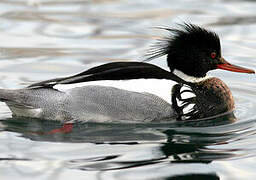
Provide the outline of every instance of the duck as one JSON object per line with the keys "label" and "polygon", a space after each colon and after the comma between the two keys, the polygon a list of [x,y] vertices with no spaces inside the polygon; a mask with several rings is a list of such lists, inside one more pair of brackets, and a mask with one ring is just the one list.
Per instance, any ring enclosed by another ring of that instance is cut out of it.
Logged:
{"label": "duck", "polygon": [[[141,62],[132,61],[126,62],[112,62],[91,68],[75,75],[47,80],[32,84],[24,88],[18,89],[0,89],[0,101],[5,102],[11,111],[13,116],[22,117],[36,118],[61,121],[66,125],[77,121],[88,122],[156,122],[177,120],[182,121],[194,119],[201,119],[232,111],[235,109],[234,99],[230,90],[226,84],[218,78],[208,76],[207,73],[212,70],[219,69],[236,72],[254,74],[254,70],[231,64],[222,57],[220,39],[217,33],[194,24],[184,23],[175,28],[162,28],[168,31],[169,35],[157,41],[147,53],[147,60],[151,60],[166,55],[166,59],[169,71],[145,61]],[[156,95],[146,92],[137,92],[109,86],[85,84],[89,81],[102,81],[106,80],[121,81],[131,80],[134,79],[157,79],[159,80],[166,79],[175,83],[171,88],[171,103]],[[66,86],[70,88],[62,88]]]}

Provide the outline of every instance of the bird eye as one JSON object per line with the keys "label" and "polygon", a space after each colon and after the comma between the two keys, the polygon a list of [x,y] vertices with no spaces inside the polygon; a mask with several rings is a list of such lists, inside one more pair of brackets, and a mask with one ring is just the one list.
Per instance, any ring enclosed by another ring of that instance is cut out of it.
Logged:
{"label": "bird eye", "polygon": [[211,57],[212,59],[216,58],[216,53],[214,52],[211,53]]}

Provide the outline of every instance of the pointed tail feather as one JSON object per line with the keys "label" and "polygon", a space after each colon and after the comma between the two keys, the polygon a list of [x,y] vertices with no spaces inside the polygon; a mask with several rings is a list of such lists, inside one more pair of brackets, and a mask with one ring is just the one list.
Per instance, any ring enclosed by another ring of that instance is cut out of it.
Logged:
{"label": "pointed tail feather", "polygon": [[15,96],[13,95],[15,94],[14,91],[16,90],[12,90],[0,89],[0,101],[6,102],[7,101],[14,101]]}
{"label": "pointed tail feather", "polygon": [[21,94],[19,90],[0,89],[0,101],[4,102],[10,107],[22,108],[29,109],[33,108],[33,107],[25,103],[24,100],[22,100]]}

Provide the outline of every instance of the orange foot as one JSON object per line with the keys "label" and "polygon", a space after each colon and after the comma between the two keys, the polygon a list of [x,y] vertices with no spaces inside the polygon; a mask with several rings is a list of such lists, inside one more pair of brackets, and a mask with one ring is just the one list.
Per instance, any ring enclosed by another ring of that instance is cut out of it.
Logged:
{"label": "orange foot", "polygon": [[73,127],[73,123],[68,123],[64,124],[61,128],[55,129],[45,133],[45,134],[49,134],[62,133],[70,133],[72,131]]}

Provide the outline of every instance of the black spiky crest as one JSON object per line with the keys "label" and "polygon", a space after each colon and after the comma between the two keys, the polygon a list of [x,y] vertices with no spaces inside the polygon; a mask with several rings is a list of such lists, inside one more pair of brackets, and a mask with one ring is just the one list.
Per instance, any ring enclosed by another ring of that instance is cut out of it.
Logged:
{"label": "black spiky crest", "polygon": [[192,24],[185,23],[183,24],[178,24],[178,28],[160,28],[168,31],[172,34],[169,36],[159,40],[155,45],[153,45],[146,55],[147,59],[146,61],[154,59],[167,54],[168,67],[172,70],[177,69],[188,75],[196,77],[204,77],[208,71],[216,68],[213,62],[210,61],[210,53],[215,52],[219,58],[221,55],[221,48],[220,41],[218,35],[214,32],[205,29],[196,25]]}

